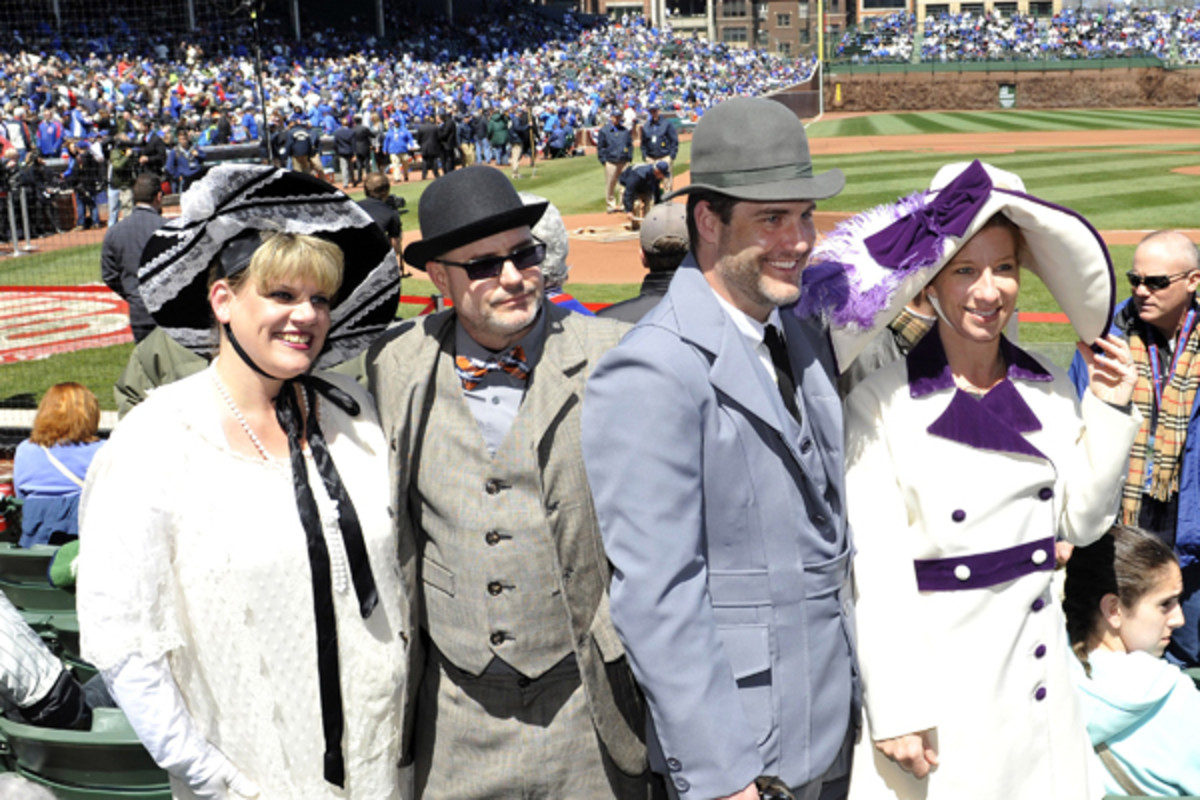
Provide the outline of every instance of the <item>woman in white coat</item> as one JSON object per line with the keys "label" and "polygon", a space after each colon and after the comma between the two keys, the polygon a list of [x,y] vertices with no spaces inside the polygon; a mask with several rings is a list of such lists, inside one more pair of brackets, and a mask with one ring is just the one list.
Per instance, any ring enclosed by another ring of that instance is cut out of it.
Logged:
{"label": "woman in white coat", "polygon": [[[1135,373],[1126,345],[1102,337],[1112,311],[1113,273],[1104,245],[1082,217],[1027,195],[1017,176],[977,163],[944,167],[930,190],[848,221],[824,243],[806,276],[806,289],[825,299],[839,365],[845,366],[916,292],[925,290],[940,320],[909,354],[867,377],[847,398],[847,507],[855,538],[858,641],[867,725],[854,757],[851,798],[1057,798],[1090,798],[1103,793],[1089,776],[1088,741],[1068,671],[1070,654],[1060,609],[1050,593],[1057,542],[1087,543],[1102,535],[1113,520],[1138,414],[1130,402]],[[1092,393],[1078,404],[1064,373],[1009,342],[1003,334],[1015,311],[1022,267],[1041,276],[1091,348],[1083,347],[1092,375]]]}

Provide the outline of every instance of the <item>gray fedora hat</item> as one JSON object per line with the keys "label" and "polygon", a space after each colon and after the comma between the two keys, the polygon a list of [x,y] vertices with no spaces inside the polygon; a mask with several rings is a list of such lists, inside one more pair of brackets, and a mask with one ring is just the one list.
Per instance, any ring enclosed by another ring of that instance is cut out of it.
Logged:
{"label": "gray fedora hat", "polygon": [[697,125],[692,140],[690,185],[672,192],[664,200],[698,190],[708,190],[746,201],[785,201],[826,199],[839,193],[845,186],[845,177],[838,168],[814,176],[805,129],[799,118],[785,106],[771,99],[738,97],[721,102],[706,112]]}

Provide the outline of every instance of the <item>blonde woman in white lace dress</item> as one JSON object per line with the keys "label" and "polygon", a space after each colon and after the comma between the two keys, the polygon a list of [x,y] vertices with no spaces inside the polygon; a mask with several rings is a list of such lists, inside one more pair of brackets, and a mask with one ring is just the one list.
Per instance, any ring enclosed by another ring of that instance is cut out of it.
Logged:
{"label": "blonde woman in white lace dress", "polygon": [[151,755],[169,772],[175,798],[400,798],[404,794],[398,765],[407,640],[403,584],[387,510],[386,446],[370,398],[351,379],[311,370],[324,359],[336,360],[362,346],[394,312],[398,272],[385,238],[374,238],[348,198],[305,176],[262,167],[218,168],[185,200],[184,217],[151,241],[142,260],[141,287],[156,321],[185,346],[202,349],[216,319],[217,356],[207,370],[156,390],[123,420],[89,474],[82,501],[79,612],[84,653],[98,668]]}

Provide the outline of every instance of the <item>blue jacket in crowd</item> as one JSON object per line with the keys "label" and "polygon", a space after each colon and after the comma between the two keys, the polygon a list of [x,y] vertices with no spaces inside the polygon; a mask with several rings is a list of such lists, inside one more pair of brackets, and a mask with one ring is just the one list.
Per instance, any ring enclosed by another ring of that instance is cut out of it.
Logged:
{"label": "blue jacket in crowd", "polygon": [[677,155],[679,144],[678,137],[675,127],[666,119],[661,117],[656,121],[648,120],[642,125],[641,142],[641,148],[643,157],[656,160],[668,156],[674,159]]}
{"label": "blue jacket in crowd", "polygon": [[597,137],[597,154],[601,163],[628,163],[632,161],[633,148],[631,131],[619,125],[615,125],[610,122],[599,129]]}

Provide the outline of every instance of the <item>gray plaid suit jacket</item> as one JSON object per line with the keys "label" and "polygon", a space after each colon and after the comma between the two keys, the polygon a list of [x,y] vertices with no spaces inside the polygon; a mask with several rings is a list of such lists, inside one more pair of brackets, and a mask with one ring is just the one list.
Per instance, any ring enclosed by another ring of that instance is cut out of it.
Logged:
{"label": "gray plaid suit jacket", "polygon": [[[544,507],[551,519],[560,574],[570,575],[559,584],[572,632],[574,649],[597,733],[615,764],[627,774],[641,774],[647,766],[644,738],[645,708],[608,612],[609,567],[602,545],[582,459],[580,412],[586,379],[602,354],[614,346],[629,326],[616,321],[587,318],[545,302],[546,338],[541,359],[534,367],[519,415],[533,414],[538,424],[537,450]],[[451,309],[393,329],[373,345],[366,358],[368,385],[378,404],[382,426],[389,441],[390,473],[394,476],[390,512],[396,525],[405,584],[414,594],[408,606],[415,616],[408,622],[415,628],[419,621],[420,547],[419,505],[410,498],[411,480],[417,469],[453,471],[463,455],[424,437],[439,354],[454,351],[455,313]],[[425,661],[422,645],[415,641],[410,649],[410,669],[404,720],[404,752],[411,757],[412,748],[415,699]]]}

